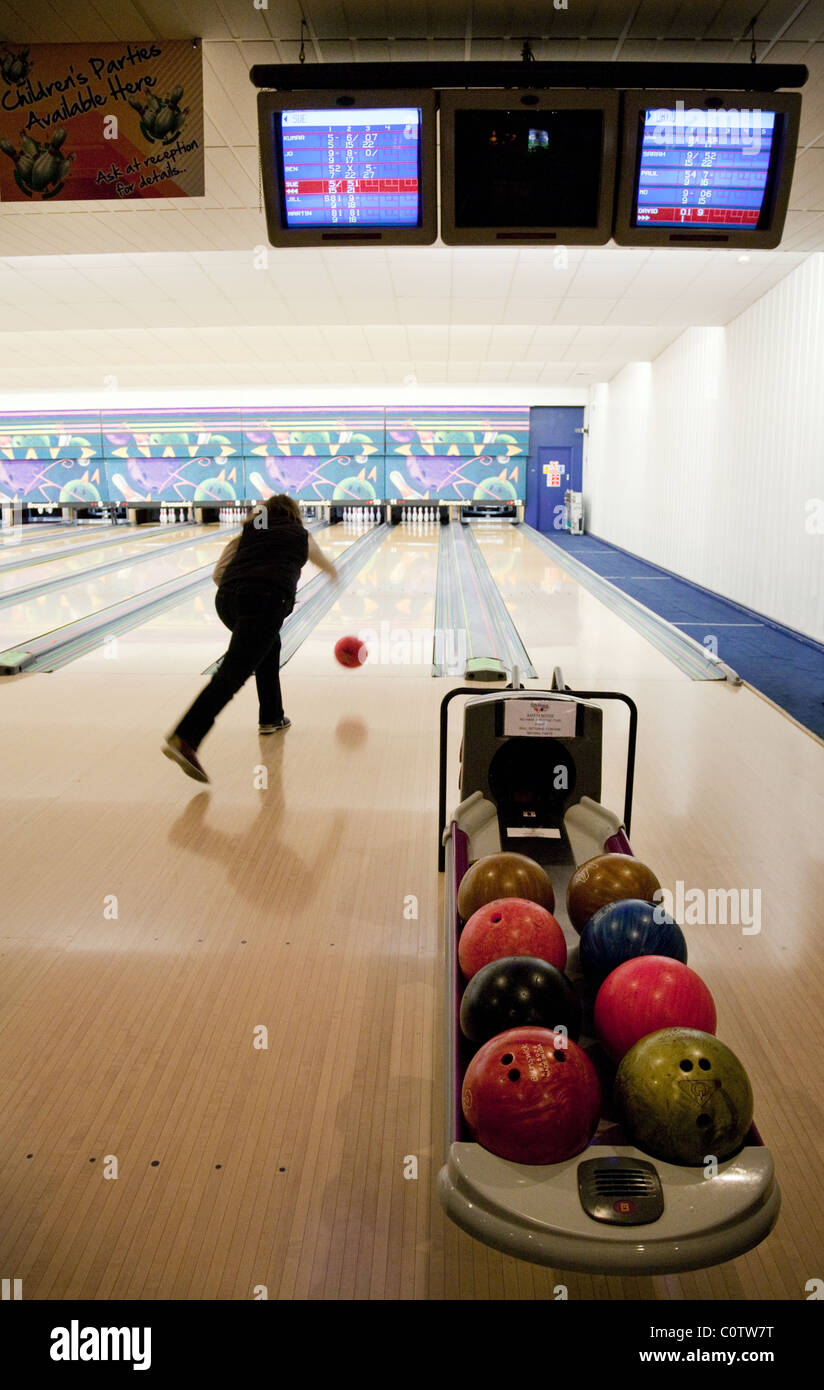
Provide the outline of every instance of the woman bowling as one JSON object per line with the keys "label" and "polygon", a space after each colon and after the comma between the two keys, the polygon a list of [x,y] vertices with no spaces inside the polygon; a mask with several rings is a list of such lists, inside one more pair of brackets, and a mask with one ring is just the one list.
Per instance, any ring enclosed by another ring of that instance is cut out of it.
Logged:
{"label": "woman bowling", "polygon": [[279,675],[282,623],[294,607],[298,578],[307,559],[334,578],[338,577],[334,564],[325,556],[302,524],[298,504],[286,495],[276,495],[255,506],[249,512],[240,532],[225,548],[212,575],[217,585],[216,610],[222,622],[232,633],[230,644],[215,674],[168,737],[162,751],[189,776],[201,782],[210,781],[197,756],[197,750],[219,714],[254,672],[259,700],[259,734],[269,734],[288,729],[290,721],[284,714]]}

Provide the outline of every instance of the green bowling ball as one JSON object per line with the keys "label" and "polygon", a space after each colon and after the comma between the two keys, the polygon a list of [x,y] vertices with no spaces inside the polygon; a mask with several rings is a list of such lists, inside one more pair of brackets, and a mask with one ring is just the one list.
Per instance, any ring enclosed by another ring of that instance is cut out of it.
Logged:
{"label": "green bowling ball", "polygon": [[92,483],[78,479],[62,485],[59,496],[59,503],[67,505],[75,504],[83,506],[96,505],[100,503],[101,498],[98,490]]}
{"label": "green bowling ball", "polygon": [[331,441],[331,437],[329,431],[313,430],[293,430],[290,434],[290,443],[298,445],[313,445],[324,444],[328,445]]}
{"label": "green bowling ball", "polygon": [[374,489],[371,484],[356,476],[351,476],[341,480],[335,487],[333,494],[333,501],[365,501],[374,499],[376,495]]}
{"label": "green bowling ball", "polygon": [[701,1166],[711,1154],[720,1161],[733,1155],[742,1145],[753,1121],[753,1096],[747,1073],[731,1049],[711,1034],[688,1028],[668,1028],[651,1033],[637,1042],[622,1059],[615,1078],[614,1097],[633,1142],[646,1153],[673,1164]]}
{"label": "green bowling ball", "polygon": [[171,449],[175,456],[184,456],[190,445],[189,435],[185,433],[175,432],[153,435],[151,439],[151,445],[155,447],[161,446],[165,449]]}
{"label": "green bowling ball", "polygon": [[436,430],[434,433],[434,442],[438,444],[449,445],[467,444],[471,445],[475,443],[475,432],[456,429],[452,430],[446,429],[444,430]]}
{"label": "green bowling ball", "polygon": [[503,502],[515,501],[518,497],[514,486],[507,480],[496,477],[491,477],[477,485],[473,495],[475,500],[481,500]]}
{"label": "green bowling ball", "polygon": [[230,483],[218,478],[214,477],[202,481],[197,485],[194,496],[194,503],[210,503],[230,501],[236,500],[236,494]]}

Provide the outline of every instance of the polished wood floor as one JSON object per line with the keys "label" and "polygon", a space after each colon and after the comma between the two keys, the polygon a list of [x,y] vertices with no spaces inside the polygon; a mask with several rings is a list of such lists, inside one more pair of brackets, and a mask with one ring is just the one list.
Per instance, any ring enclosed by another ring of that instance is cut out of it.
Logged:
{"label": "polished wood floor", "polygon": [[[552,1299],[560,1282],[574,1299],[803,1299],[824,1247],[822,872],[823,747],[749,690],[689,680],[541,555],[522,532],[504,527],[477,534],[544,684],[559,663],[570,686],[623,689],[638,702],[641,720],[632,844],[667,886],[759,888],[763,926],[756,936],[726,925],[689,927],[690,962],[710,983],[719,1011],[718,1033],[742,1057],[754,1083],[757,1121],[775,1156],[784,1200],[778,1227],[757,1251],[717,1268],[672,1278],[591,1278],[522,1264],[472,1241],[442,1216],[434,1191],[442,1156],[441,1091],[442,930],[437,869],[437,709],[449,683],[431,679],[425,639],[433,624],[437,537],[393,532],[283,673],[290,732],[259,740],[252,685],[227,709],[201,749],[213,785],[202,790],[159,755],[160,740],[199,688],[203,669],[223,647],[223,631],[207,601],[193,601],[55,674],[16,679],[0,687],[3,730],[3,915],[0,949],[0,1274],[22,1279],[25,1299],[252,1299],[264,1286],[271,1299]],[[377,634],[368,666],[345,672],[331,660],[337,635],[367,629]],[[609,718],[605,802],[620,807],[620,715]],[[396,662],[405,631],[414,662]],[[418,1179],[403,1177],[409,1156],[417,1158]]]}

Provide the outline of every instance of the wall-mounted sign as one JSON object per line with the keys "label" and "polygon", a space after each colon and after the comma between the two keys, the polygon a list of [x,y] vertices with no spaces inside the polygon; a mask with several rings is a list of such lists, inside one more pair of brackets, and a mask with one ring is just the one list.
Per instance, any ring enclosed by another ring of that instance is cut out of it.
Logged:
{"label": "wall-mounted sign", "polygon": [[148,40],[128,43],[23,45],[0,42],[0,201],[123,199],[200,196],[204,193],[202,54],[200,41]]}

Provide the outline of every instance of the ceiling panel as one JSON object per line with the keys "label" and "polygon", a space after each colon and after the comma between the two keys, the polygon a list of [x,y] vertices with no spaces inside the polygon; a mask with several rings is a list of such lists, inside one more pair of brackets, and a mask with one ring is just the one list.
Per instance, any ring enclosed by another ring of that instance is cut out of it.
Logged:
{"label": "ceiling panel", "polygon": [[[759,9],[747,0],[581,0],[557,11],[549,0],[445,0],[402,5],[393,0],[273,0],[263,9],[239,0],[0,0],[0,40],[61,42],[198,36],[204,39],[207,196],[127,206],[119,202],[0,207],[0,284],[0,365],[9,383],[30,381],[33,364],[56,385],[99,383],[102,365],[116,361],[120,377],[151,387],[160,361],[181,385],[246,380],[300,385],[328,381],[398,383],[422,370],[426,381],[575,381],[577,373],[612,373],[634,357],[652,357],[691,323],[727,323],[814,251],[824,251],[824,4],[819,0],[766,0]],[[527,36],[536,59],[748,60],[750,42],[743,33],[755,8],[759,60],[808,63],[812,78],[805,91],[800,150],[783,248],[741,261],[727,253],[569,248],[565,267],[547,250],[447,247],[283,251],[268,247],[260,205],[255,94],[247,75],[252,62],[297,62],[301,16],[307,17],[306,63],[516,58]]]}

